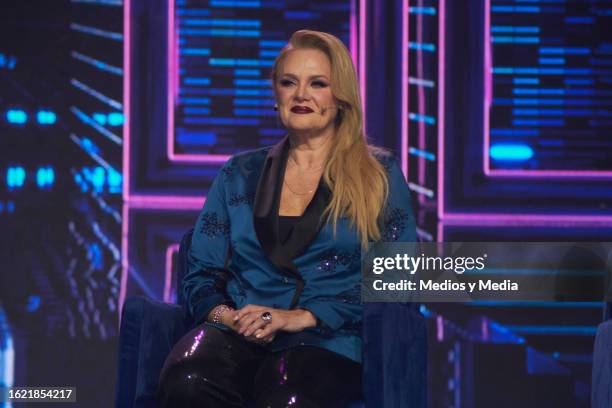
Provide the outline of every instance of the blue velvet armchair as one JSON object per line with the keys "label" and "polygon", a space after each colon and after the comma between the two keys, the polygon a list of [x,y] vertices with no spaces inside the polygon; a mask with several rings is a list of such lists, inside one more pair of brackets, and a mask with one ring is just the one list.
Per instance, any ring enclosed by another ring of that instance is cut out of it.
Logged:
{"label": "blue velvet armchair", "polygon": [[[391,408],[420,408],[426,406],[427,393],[426,378],[427,346],[425,321],[415,304],[379,303],[367,303],[364,308],[363,322],[364,366],[364,401],[357,401],[351,404],[351,408],[362,407]],[[159,302],[141,296],[128,298],[123,307],[119,340],[117,385],[116,390],[116,408],[157,408],[156,397],[159,375],[165,360],[173,346],[194,324],[185,311],[182,295],[179,290],[176,305]],[[187,255],[193,229],[184,235],[180,245],[177,283],[180,283],[187,270]]]}

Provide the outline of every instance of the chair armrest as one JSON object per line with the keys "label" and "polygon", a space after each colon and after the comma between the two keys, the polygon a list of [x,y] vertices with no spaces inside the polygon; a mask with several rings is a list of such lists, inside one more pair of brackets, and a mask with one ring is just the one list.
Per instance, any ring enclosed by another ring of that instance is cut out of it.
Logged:
{"label": "chair armrest", "polygon": [[187,331],[189,324],[185,317],[184,311],[180,306],[162,303],[140,296],[127,298],[123,307],[119,338],[118,353],[118,372],[116,390],[116,407],[155,407],[155,398],[158,385],[158,378],[165,360],[174,345]]}

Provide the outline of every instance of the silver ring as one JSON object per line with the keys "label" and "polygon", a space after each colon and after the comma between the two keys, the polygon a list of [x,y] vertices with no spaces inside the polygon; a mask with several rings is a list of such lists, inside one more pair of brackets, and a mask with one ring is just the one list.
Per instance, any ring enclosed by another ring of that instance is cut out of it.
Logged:
{"label": "silver ring", "polygon": [[271,323],[272,318],[272,314],[268,311],[261,314],[261,319],[267,324]]}

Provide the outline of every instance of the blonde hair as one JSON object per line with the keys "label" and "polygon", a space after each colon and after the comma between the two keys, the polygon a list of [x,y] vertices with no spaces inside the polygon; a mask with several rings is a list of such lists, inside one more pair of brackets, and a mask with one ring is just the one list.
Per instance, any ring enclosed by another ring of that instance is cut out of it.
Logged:
{"label": "blonde hair", "polygon": [[369,240],[380,241],[381,235],[379,219],[388,195],[388,179],[384,168],[373,154],[386,154],[382,149],[368,145],[362,126],[363,119],[357,75],[348,50],[338,38],[328,33],[306,30],[301,30],[294,32],[288,43],[281,51],[272,69],[272,77],[275,87],[281,65],[290,51],[297,49],[315,49],[324,52],[329,59],[331,67],[331,91],[339,107],[336,119],[336,134],[331,143],[328,160],[323,174],[324,180],[332,191],[332,196],[329,204],[325,210],[323,219],[331,221],[335,235],[338,218],[342,216],[349,218],[359,235],[362,246],[367,247]]}

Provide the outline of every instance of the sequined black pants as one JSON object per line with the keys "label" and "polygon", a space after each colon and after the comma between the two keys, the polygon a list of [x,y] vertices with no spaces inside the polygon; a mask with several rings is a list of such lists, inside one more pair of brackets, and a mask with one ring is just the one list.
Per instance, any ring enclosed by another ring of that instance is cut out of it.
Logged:
{"label": "sequined black pants", "polygon": [[245,340],[235,333],[201,325],[187,334],[175,345],[166,361],[160,377],[159,399],[161,408],[197,407],[202,408],[249,407],[264,408],[341,408],[350,400],[358,398],[361,392],[361,365],[327,350],[311,346],[301,346],[277,352],[271,352],[261,346]]}

